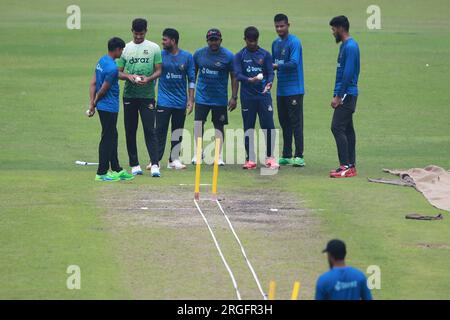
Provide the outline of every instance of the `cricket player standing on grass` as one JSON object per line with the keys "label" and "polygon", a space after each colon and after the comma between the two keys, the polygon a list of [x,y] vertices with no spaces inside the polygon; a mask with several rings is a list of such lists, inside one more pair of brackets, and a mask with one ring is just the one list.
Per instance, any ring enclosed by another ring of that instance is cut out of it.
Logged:
{"label": "cricket player standing on grass", "polygon": [[335,37],[336,43],[342,42],[339,52],[337,63],[336,81],[334,91],[334,97],[330,105],[334,110],[331,129],[336,141],[340,164],[339,168],[330,172],[330,178],[339,178],[352,177],[357,175],[356,166],[356,157],[355,153],[356,139],[353,124],[353,113],[355,112],[358,95],[358,80],[360,69],[360,54],[358,44],[349,34],[349,22],[346,16],[336,16],[329,23],[332,29],[333,36]]}
{"label": "cricket player standing on grass", "polygon": [[279,166],[272,154],[274,146],[275,134],[273,116],[272,100],[270,90],[272,86],[274,75],[271,54],[258,46],[259,32],[256,28],[251,26],[245,29],[244,34],[244,39],[246,43],[246,47],[236,54],[234,61],[234,68],[237,80],[241,82],[241,105],[245,137],[246,161],[242,169],[257,169],[253,138],[256,120],[258,114],[261,129],[263,129],[266,137],[266,154],[265,167],[278,170]]}
{"label": "cricket player standing on grass", "polygon": [[[304,147],[303,128],[303,113],[304,81],[302,51],[302,45],[300,41],[296,36],[289,33],[289,29],[290,25],[287,16],[283,14],[277,14],[274,18],[275,29],[279,37],[272,43],[273,67],[277,72],[278,83],[277,90],[277,99],[278,117],[283,133],[283,152],[282,156],[279,160],[279,165],[292,165],[298,167],[303,167],[305,163],[303,156]],[[294,136],[295,148],[294,158],[292,156],[292,139]]]}
{"label": "cricket player standing on grass", "polygon": [[147,31],[147,21],[143,19],[135,19],[132,23],[132,28],[133,40],[127,44],[120,58],[117,62],[119,69],[119,78],[126,81],[123,94],[124,114],[124,118],[128,156],[133,175],[141,175],[142,171],[139,164],[136,140],[136,134],[140,115],[144,131],[144,135],[147,149],[150,159],[150,163],[147,167],[147,170],[151,170],[151,177],[160,177],[158,143],[155,126],[156,116],[155,93],[155,81],[161,74],[161,65],[162,61],[160,48],[157,44],[145,39]]}
{"label": "cricket player standing on grass", "polygon": [[[224,138],[224,126],[228,123],[227,104],[230,112],[236,108],[237,102],[238,83],[236,80],[233,71],[233,53],[227,49],[221,47],[222,39],[221,32],[217,29],[210,29],[207,33],[206,38],[208,46],[197,50],[194,55],[195,68],[196,68],[197,81],[195,103],[195,123],[194,127],[195,145],[197,142],[197,138],[202,136],[204,131],[204,124],[210,111],[212,114],[212,120],[215,130],[215,136],[220,139],[220,155],[218,163],[221,166],[225,165],[222,155],[222,149]],[[228,102],[228,78],[231,77],[232,97]],[[196,151],[191,163],[196,165]]]}
{"label": "cricket player standing on grass", "polygon": [[[159,144],[159,162],[163,156],[168,132],[169,122],[171,122],[171,146],[168,167],[170,169],[182,169],[187,168],[179,159],[182,136],[186,115],[192,112],[194,96],[195,82],[195,67],[192,55],[188,52],[178,48],[179,34],[175,29],[168,28],[163,31],[162,38],[163,51],[162,52],[162,74],[159,80],[158,89],[157,120],[157,129]],[[189,96],[188,97],[186,91],[187,82],[189,86]]]}
{"label": "cricket player standing on grass", "polygon": [[[121,168],[118,159],[118,143],[117,120],[119,108],[119,94],[118,71],[115,60],[121,56],[125,44],[123,40],[119,38],[113,38],[108,41],[108,54],[101,57],[97,64],[95,72],[90,84],[90,97],[89,118],[95,114],[97,108],[102,128],[101,139],[99,146],[99,164],[96,176],[94,181],[108,181],[131,180],[135,177]],[[107,173],[111,165],[112,173]]]}
{"label": "cricket player standing on grass", "polygon": [[372,296],[367,284],[367,279],[363,272],[355,268],[346,265],[345,261],[346,251],[346,247],[344,242],[335,238],[334,240],[329,241],[322,253],[327,253],[328,262],[330,267],[330,270],[319,277],[317,281],[315,299],[318,300],[372,300]]}

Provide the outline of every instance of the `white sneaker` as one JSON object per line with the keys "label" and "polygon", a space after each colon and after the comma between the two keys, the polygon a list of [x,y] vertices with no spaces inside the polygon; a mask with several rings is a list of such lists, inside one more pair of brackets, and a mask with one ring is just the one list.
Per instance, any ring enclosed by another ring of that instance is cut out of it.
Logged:
{"label": "white sneaker", "polygon": [[218,162],[218,166],[225,166],[225,163],[222,158],[219,158]]}
{"label": "white sneaker", "polygon": [[171,162],[168,163],[168,169],[175,169],[177,170],[184,169],[187,167],[178,159],[176,159]]}
{"label": "white sneaker", "polygon": [[150,171],[151,169],[151,176],[154,177],[159,177],[161,176],[159,166],[155,164],[156,165],[152,165]]}
{"label": "white sneaker", "polygon": [[131,171],[132,175],[142,175],[143,173],[142,169],[141,169],[140,165],[138,165],[133,167],[132,166]]}
{"label": "white sneaker", "polygon": [[[197,157],[196,159],[196,154],[195,154],[191,161],[192,165],[196,165],[197,159],[196,161]],[[203,153],[202,156],[202,160],[205,158]]]}

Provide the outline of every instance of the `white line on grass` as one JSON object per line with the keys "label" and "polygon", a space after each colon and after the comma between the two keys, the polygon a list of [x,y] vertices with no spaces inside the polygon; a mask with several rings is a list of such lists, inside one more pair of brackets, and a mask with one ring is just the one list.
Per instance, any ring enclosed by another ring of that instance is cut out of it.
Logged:
{"label": "white line on grass", "polygon": [[216,238],[205,216],[199,206],[196,200],[194,198],[194,202],[195,204],[197,209],[201,215],[212,237],[216,247],[223,262],[231,278],[233,285],[235,289],[238,300],[242,300],[241,297],[234,275],[225,258],[220,247]]}
{"label": "white line on grass", "polygon": [[244,248],[228,217],[225,212],[219,201],[216,198],[216,202],[220,210],[224,216],[227,221],[230,228],[234,236],[240,247],[241,251],[254,278],[259,290],[262,295],[264,300],[267,300],[267,296],[264,292],[261,285],[257,275],[252,266],[247,256]]}

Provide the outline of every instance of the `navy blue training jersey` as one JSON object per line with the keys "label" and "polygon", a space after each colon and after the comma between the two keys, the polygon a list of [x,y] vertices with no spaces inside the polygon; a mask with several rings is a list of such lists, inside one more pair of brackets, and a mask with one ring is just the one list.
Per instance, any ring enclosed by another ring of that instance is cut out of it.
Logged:
{"label": "navy blue training jersey", "polygon": [[[259,47],[256,51],[251,51],[246,48],[244,48],[237,53],[234,59],[234,69],[237,80],[241,82],[241,92],[240,90],[241,100],[249,99],[262,98],[271,93],[269,92],[263,95],[263,91],[266,85],[273,82],[274,74],[272,63],[272,58],[269,52]],[[261,82],[251,83],[247,79],[257,76],[261,72],[264,78]]]}

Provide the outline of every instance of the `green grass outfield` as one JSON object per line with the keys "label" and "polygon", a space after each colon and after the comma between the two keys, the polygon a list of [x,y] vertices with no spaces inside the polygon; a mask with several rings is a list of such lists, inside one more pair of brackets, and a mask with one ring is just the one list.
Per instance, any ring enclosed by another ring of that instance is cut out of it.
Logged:
{"label": "green grass outfield", "polygon": [[[267,237],[267,247],[255,240],[264,237],[257,231],[241,230],[244,244],[266,290],[271,279],[278,281],[279,298],[288,298],[294,279],[306,284],[301,299],[312,298],[315,277],[328,268],[320,247],[333,236],[346,240],[349,250],[349,263],[365,270],[368,265],[380,265],[382,273],[382,289],[373,291],[376,299],[448,299],[450,290],[448,267],[450,263],[450,217],[447,212],[443,221],[425,222],[404,220],[406,213],[439,214],[413,189],[367,183],[367,177],[380,177],[382,168],[423,167],[432,163],[450,169],[450,3],[444,0],[422,1],[377,1],[382,13],[382,30],[370,31],[366,28],[367,8],[374,1],[247,1],[142,1],[124,2],[100,1],[76,1],[81,8],[82,30],[66,30],[66,7],[75,1],[1,1],[0,8],[0,60],[2,64],[0,79],[0,298],[26,299],[49,298],[65,299],[146,298],[234,298],[232,287],[205,227],[197,229],[194,239],[187,229],[128,227],[119,228],[105,217],[107,211],[99,200],[110,194],[121,197],[132,191],[151,187],[163,194],[166,188],[182,183],[193,183],[193,167],[181,173],[163,170],[161,180],[140,177],[131,183],[105,186],[94,182],[95,169],[75,167],[74,160],[96,161],[99,136],[98,118],[87,120],[84,115],[88,102],[88,84],[98,58],[105,53],[106,41],[113,35],[129,40],[131,19],[143,16],[150,20],[149,39],[159,43],[161,31],[166,27],[176,27],[181,33],[180,47],[192,51],[204,45],[205,31],[211,27],[219,27],[223,32],[224,46],[236,53],[243,45],[242,36],[245,26],[254,25],[261,29],[261,47],[269,49],[275,35],[272,19],[276,12],[287,12],[291,21],[291,32],[299,36],[303,44],[306,87],[305,108],[305,158],[308,166],[304,169],[284,168],[275,177],[263,178],[257,172],[245,173],[238,167],[226,167],[220,174],[220,190],[230,192],[238,186],[247,190],[285,191],[303,200],[319,223],[314,228],[320,231],[314,241],[306,242],[295,232]],[[360,97],[355,117],[359,176],[351,180],[339,181],[328,179],[327,172],[336,165],[335,143],[329,128],[332,113],[330,105],[338,49],[328,27],[329,18],[345,13],[351,21],[351,32],[361,47]],[[82,290],[68,290],[66,268],[72,264],[80,265],[82,272]],[[123,166],[127,161],[122,116],[119,121],[119,156]],[[230,116],[230,128],[240,128],[242,124],[239,110]],[[139,142],[141,161],[146,161],[141,132]],[[288,250],[275,260],[276,248]],[[233,239],[224,237],[224,247],[231,246]],[[186,123],[192,128],[193,116]],[[211,175],[206,168],[205,182]]]}

